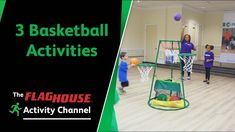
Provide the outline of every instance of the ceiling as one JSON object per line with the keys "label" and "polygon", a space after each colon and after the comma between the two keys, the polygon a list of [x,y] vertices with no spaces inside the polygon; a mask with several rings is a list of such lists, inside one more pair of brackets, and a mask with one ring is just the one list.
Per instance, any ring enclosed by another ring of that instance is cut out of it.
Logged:
{"label": "ceiling", "polygon": [[152,9],[161,7],[172,6],[182,6],[192,8],[196,10],[208,12],[221,11],[235,11],[235,0],[229,0],[231,1],[224,0],[226,1],[220,0],[221,1],[209,0],[197,0],[199,1],[191,0],[174,1],[162,0],[134,0],[133,5],[133,7],[144,8],[148,9]]}

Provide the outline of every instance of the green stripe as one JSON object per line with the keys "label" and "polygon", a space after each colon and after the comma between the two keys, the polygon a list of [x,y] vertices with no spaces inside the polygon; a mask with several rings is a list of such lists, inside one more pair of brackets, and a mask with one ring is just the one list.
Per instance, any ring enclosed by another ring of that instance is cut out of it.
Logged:
{"label": "green stripe", "polygon": [[196,56],[196,54],[192,53],[182,53],[178,54],[178,56]]}
{"label": "green stripe", "polygon": [[136,66],[141,67],[155,67],[156,65],[157,64],[145,63],[141,63]]}
{"label": "green stripe", "polygon": [[5,2],[5,0],[0,0],[0,22],[2,17],[2,16],[5,5],[6,0]]}
{"label": "green stripe", "polygon": [[121,26],[121,37],[122,37],[126,22],[129,12],[132,1],[133,0],[122,0],[122,11]]}
{"label": "green stripe", "polygon": [[[118,100],[118,97],[116,89],[116,84],[118,69],[118,63],[117,63],[119,60],[117,56],[115,63],[115,67],[113,75],[111,79],[111,82],[106,99],[102,113],[98,128],[98,131],[108,131],[106,132],[114,131],[118,131],[118,129],[115,112],[114,109],[114,104],[116,104]],[[133,0],[122,0],[122,9],[121,26],[121,37],[122,39],[124,29],[126,24],[127,19],[132,1]],[[118,54],[119,56],[119,52],[118,50]]]}

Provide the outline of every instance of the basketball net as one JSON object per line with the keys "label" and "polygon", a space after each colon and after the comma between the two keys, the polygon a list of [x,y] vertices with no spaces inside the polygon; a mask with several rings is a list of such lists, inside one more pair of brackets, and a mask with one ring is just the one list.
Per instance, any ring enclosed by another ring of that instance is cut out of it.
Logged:
{"label": "basketball net", "polygon": [[196,56],[179,56],[180,58],[184,63],[184,65],[183,70],[187,72],[191,72],[192,73],[193,62],[195,57]]}
{"label": "basketball net", "polygon": [[144,82],[149,80],[149,74],[153,67],[153,65],[149,64],[139,64],[141,65],[137,65],[138,70],[140,73],[141,77],[141,81]]}

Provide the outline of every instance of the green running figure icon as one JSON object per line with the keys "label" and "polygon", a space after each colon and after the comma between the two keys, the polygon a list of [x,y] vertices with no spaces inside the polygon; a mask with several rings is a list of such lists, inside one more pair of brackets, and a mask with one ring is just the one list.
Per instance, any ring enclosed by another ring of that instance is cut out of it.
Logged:
{"label": "green running figure icon", "polygon": [[23,109],[19,107],[19,103],[17,102],[16,104],[11,106],[12,110],[13,111],[8,111],[13,114],[14,113],[16,112],[18,117],[19,115],[19,110]]}

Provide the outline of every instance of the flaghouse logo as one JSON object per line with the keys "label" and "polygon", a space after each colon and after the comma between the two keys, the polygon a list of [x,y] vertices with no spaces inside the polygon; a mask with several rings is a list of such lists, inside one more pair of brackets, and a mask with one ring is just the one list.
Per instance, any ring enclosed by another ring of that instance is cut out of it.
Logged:
{"label": "flaghouse logo", "polygon": [[20,110],[23,109],[19,107],[19,102],[17,102],[17,103],[12,105],[10,110],[8,111],[12,114],[16,114],[16,116],[19,116]]}
{"label": "flaghouse logo", "polygon": [[59,94],[51,92],[41,92],[38,94],[35,92],[26,92],[25,95],[25,101],[33,101],[31,102],[36,101],[41,102],[45,101],[55,103],[91,103],[91,94]]}
{"label": "flaghouse logo", "polygon": [[[91,112],[91,108],[90,103],[94,102],[91,100],[92,94],[83,94],[85,93],[79,94],[74,94],[47,92],[27,92],[23,93],[17,92],[13,92],[13,97],[16,98],[23,98],[23,101],[31,103],[30,104],[30,106],[20,106],[19,102],[12,104],[9,110],[10,114],[19,117],[21,113],[22,115],[23,113],[23,119],[25,119],[25,116],[30,115],[49,115],[53,117],[55,117],[52,115],[65,114],[77,114],[88,114],[88,116]],[[46,106],[42,105],[38,106],[36,102],[48,102],[51,103],[51,105],[48,105],[48,103],[47,104]],[[86,104],[84,105],[74,105],[72,104]],[[52,105],[55,104],[62,104],[60,105]],[[71,107],[68,106],[68,104],[71,104]]]}

